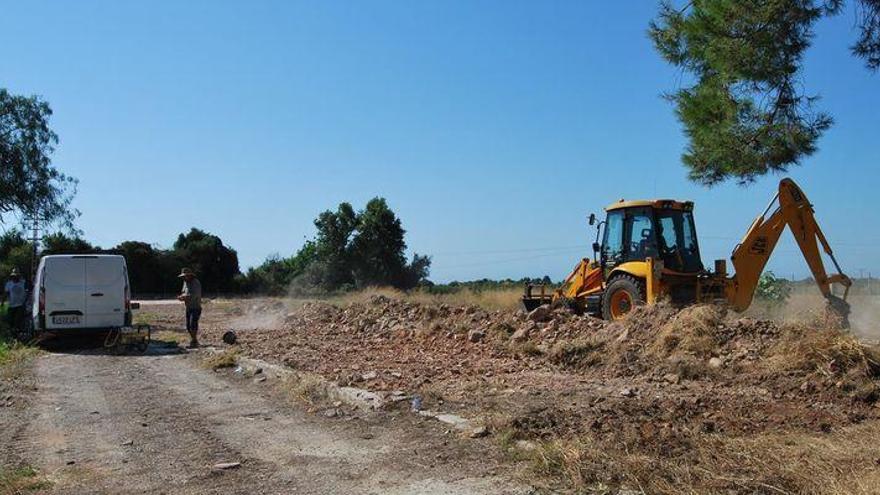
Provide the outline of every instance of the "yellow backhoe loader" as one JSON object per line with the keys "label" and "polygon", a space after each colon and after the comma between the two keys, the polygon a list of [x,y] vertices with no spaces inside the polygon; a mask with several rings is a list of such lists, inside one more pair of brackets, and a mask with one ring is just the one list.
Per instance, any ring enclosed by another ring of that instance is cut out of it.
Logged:
{"label": "yellow backhoe loader", "polygon": [[[624,318],[636,305],[653,303],[667,297],[673,304],[724,303],[738,311],[746,310],[751,303],[761,274],[785,227],[791,230],[823,295],[844,323],[850,309],[845,300],[852,280],[843,274],[824,235],[816,222],[812,206],[800,188],[790,179],[782,179],[779,190],[762,215],[756,218],[742,240],[733,250],[731,258],[735,273],[728,277],[726,260],[715,260],[714,271],[705,270],[701,260],[693,215],[693,202],[669,200],[620,201],[606,207],[607,218],[597,224],[595,215],[590,215],[589,223],[597,227],[597,242],[593,243],[594,259],[583,259],[559,287],[552,291],[546,286],[527,285],[522,301],[526,311],[550,303],[563,303],[580,313],[588,313],[610,320]],[[838,273],[828,276],[819,249],[819,244],[832,261]],[[842,297],[836,296],[831,290],[835,282],[844,288]]]}

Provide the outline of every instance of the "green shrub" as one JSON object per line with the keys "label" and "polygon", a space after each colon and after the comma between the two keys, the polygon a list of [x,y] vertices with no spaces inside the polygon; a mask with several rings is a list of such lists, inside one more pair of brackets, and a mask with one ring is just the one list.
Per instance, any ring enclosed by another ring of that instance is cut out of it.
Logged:
{"label": "green shrub", "polygon": [[787,280],[776,277],[772,271],[768,271],[760,276],[755,295],[760,300],[775,304],[782,304],[789,298],[791,291],[791,283]]}

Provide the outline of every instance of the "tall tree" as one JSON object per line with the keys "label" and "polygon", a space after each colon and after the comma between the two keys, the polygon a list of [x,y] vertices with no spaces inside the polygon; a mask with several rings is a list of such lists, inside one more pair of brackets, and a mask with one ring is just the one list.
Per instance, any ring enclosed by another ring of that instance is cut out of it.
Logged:
{"label": "tall tree", "polygon": [[316,257],[317,265],[311,267],[311,276],[319,278],[327,290],[334,290],[344,286],[354,284],[354,279],[351,269],[350,246],[352,237],[358,224],[358,216],[351,205],[345,202],[340,204],[335,212],[329,210],[322,212],[314,222],[317,230],[316,243]]}
{"label": "tall tree", "polygon": [[321,214],[315,222],[318,232],[316,243],[315,261],[304,273],[302,285],[319,283],[325,290],[336,290],[354,287],[379,286],[391,286],[403,289],[413,288],[428,277],[431,258],[415,254],[411,263],[407,264],[405,253],[406,248],[405,233],[400,220],[388,206],[385,199],[376,197],[369,201],[364,209],[356,213],[348,202],[340,204],[336,212],[327,211]]}
{"label": "tall tree", "polygon": [[400,221],[383,198],[374,198],[368,202],[364,211],[359,214],[357,232],[352,241],[352,258],[354,262],[352,267],[356,284],[360,286],[369,285],[396,285],[402,278],[406,263],[404,256],[406,245],[404,238],[405,232]]}
{"label": "tall tree", "polygon": [[193,227],[186,235],[180,234],[173,247],[177,255],[197,273],[206,291],[216,292],[234,290],[234,277],[239,274],[239,264],[236,251],[224,245],[221,238]]}
{"label": "tall tree", "polygon": [[[746,184],[767,173],[784,171],[816,151],[818,139],[832,124],[831,115],[813,109],[818,96],[805,94],[799,80],[804,52],[810,45],[815,24],[821,17],[837,14],[843,6],[843,0],[692,0],[680,8],[663,1],[658,19],[651,23],[649,33],[657,49],[666,60],[691,75],[693,83],[669,95],[690,142],[682,158],[693,181],[712,186],[730,178]],[[880,0],[859,0],[861,36],[851,50],[872,69],[880,68]]]}
{"label": "tall tree", "polygon": [[5,89],[0,88],[0,223],[5,216],[15,212],[37,216],[46,222],[58,222],[71,229],[78,213],[69,207],[76,185],[75,180],[58,171],[51,163],[51,156],[59,138],[50,128],[48,122],[52,112],[48,103],[35,96],[28,97],[12,95]]}

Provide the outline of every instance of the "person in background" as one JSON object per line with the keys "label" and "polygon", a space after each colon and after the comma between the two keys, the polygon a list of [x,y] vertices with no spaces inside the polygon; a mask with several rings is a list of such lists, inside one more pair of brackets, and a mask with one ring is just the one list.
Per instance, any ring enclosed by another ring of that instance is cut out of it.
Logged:
{"label": "person in background", "polygon": [[197,337],[199,321],[202,310],[201,302],[202,296],[202,290],[201,285],[194,272],[188,268],[183,268],[178,278],[183,278],[183,285],[178,300],[183,301],[186,309],[186,328],[191,338],[189,347],[194,348],[198,347],[198,341]]}
{"label": "person in background", "polygon": [[25,315],[25,305],[27,297],[27,292],[25,283],[18,270],[13,267],[9,279],[5,285],[2,297],[3,302],[8,301],[8,305],[7,316],[9,325],[13,333],[21,332]]}

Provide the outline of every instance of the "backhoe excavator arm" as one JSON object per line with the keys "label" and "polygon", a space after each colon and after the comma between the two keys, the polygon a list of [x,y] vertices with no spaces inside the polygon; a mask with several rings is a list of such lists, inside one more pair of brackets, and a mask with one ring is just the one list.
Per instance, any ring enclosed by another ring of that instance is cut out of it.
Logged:
{"label": "backhoe excavator arm", "polygon": [[[852,280],[842,272],[834,256],[830,245],[816,222],[812,206],[799,187],[791,179],[783,179],[779,186],[779,191],[763,213],[752,224],[742,241],[734,250],[731,258],[735,271],[726,288],[726,295],[732,306],[739,311],[745,310],[751,303],[760,277],[785,227],[788,226],[794,236],[823,295],[832,302],[838,302],[842,300],[832,294],[831,283],[839,283],[845,287],[844,302]],[[829,276],[826,272],[819,249],[819,244],[832,261],[837,273]],[[774,204],[777,208],[767,216]]]}

